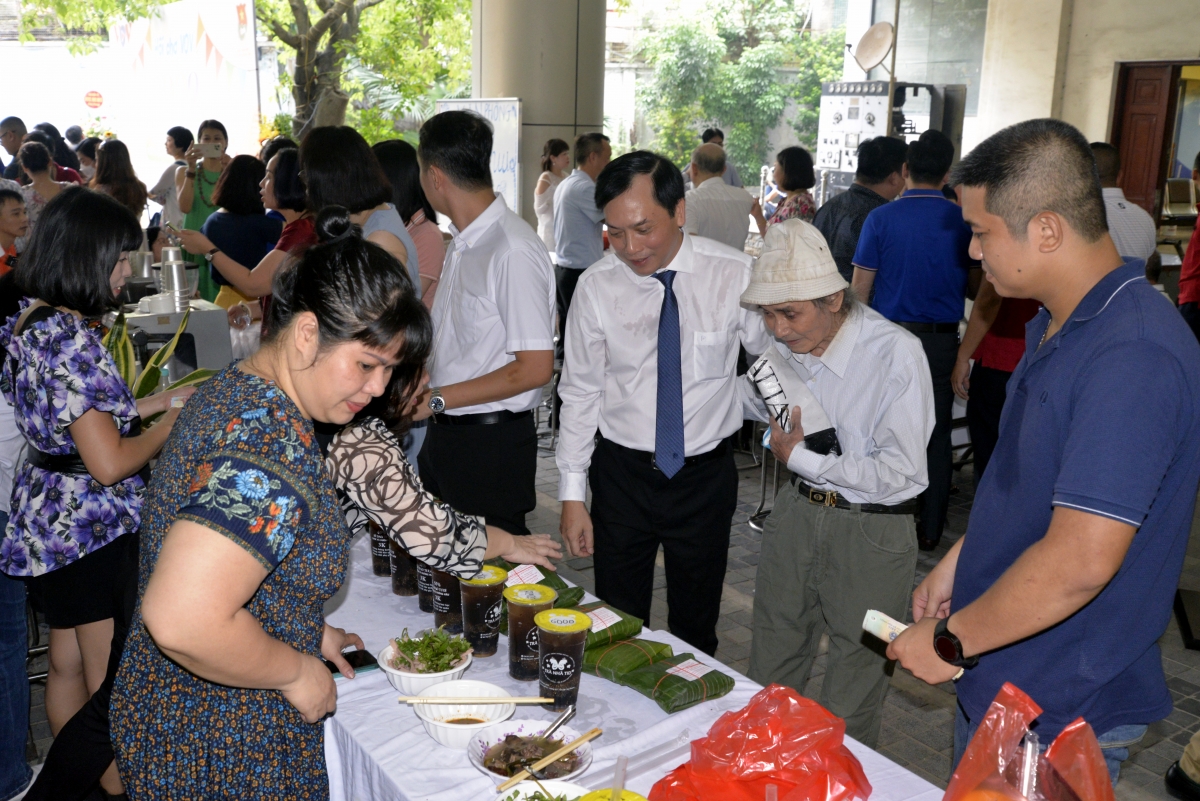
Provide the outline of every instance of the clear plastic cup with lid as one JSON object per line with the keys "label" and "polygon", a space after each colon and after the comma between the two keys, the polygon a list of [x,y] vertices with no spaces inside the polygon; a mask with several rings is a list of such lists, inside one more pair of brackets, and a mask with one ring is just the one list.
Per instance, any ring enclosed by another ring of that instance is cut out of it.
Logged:
{"label": "clear plastic cup with lid", "polygon": [[502,603],[502,595],[508,575],[507,570],[491,565],[484,565],[479,574],[469,579],[460,579],[460,585],[463,631],[465,637],[474,649],[473,654],[476,658],[492,656],[497,652]]}
{"label": "clear plastic cup with lid", "polygon": [[539,644],[538,629],[534,622],[535,615],[552,608],[558,597],[557,591],[552,588],[538,584],[516,584],[505,588],[503,593],[508,609],[509,674],[512,678],[523,681],[532,681],[539,678]]}

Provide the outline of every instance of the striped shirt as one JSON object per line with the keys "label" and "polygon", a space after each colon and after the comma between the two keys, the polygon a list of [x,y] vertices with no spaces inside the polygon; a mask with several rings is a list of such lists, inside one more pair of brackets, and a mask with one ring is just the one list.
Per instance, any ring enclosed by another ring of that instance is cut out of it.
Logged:
{"label": "striped shirt", "polygon": [[1105,204],[1109,231],[1119,254],[1124,258],[1148,259],[1157,247],[1157,229],[1151,216],[1142,208],[1126,199],[1120,187],[1109,187],[1102,190]]}

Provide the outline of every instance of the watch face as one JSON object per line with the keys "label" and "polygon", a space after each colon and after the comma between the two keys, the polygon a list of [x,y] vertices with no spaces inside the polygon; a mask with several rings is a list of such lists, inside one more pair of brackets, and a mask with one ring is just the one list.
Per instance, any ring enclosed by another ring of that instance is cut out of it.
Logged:
{"label": "watch face", "polygon": [[445,400],[440,396],[432,396],[429,402],[429,406],[432,411],[436,413],[441,413],[445,407]]}
{"label": "watch face", "polygon": [[958,650],[953,640],[949,636],[942,635],[934,638],[934,647],[939,656],[945,661],[950,662],[957,661],[960,657]]}

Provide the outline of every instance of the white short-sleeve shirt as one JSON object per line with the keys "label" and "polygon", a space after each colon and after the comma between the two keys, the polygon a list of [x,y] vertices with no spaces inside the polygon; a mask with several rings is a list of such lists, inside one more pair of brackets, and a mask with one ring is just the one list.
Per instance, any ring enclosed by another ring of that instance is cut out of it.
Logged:
{"label": "white short-sleeve shirt", "polygon": [[[434,343],[429,365],[431,386],[440,387],[477,378],[494,371],[515,360],[517,351],[553,351],[556,283],[546,248],[528,223],[509,209],[499,194],[493,203],[461,232],[451,225],[453,238],[446,252],[443,273],[433,307]],[[446,411],[450,416],[508,410],[518,412],[532,409],[542,400],[540,387],[503,400]]]}

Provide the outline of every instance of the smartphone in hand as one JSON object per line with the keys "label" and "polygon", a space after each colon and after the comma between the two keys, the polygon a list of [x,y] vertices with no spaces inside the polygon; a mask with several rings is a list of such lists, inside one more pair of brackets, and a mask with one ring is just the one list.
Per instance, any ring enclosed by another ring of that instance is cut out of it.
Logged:
{"label": "smartphone in hand", "polygon": [[213,142],[209,143],[197,143],[198,152],[205,158],[219,158],[223,153],[224,145],[219,142]]}
{"label": "smartphone in hand", "polygon": [[[349,652],[343,653],[343,656],[356,673],[356,675],[361,672],[378,669],[379,665],[375,657],[367,651],[363,650],[356,650]],[[323,660],[325,664],[335,676],[340,675],[338,667],[332,662],[328,660]]]}

